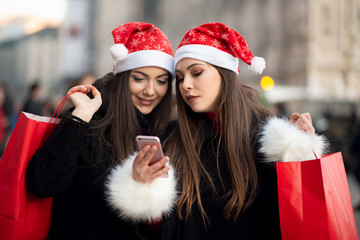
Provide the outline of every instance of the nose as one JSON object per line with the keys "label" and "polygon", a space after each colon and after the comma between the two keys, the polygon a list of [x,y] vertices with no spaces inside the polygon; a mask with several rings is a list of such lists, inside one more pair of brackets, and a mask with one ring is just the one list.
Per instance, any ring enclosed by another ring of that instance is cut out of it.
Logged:
{"label": "nose", "polygon": [[154,85],[152,81],[149,81],[147,85],[145,86],[144,90],[144,94],[150,96],[154,95],[155,91]]}
{"label": "nose", "polygon": [[193,84],[192,83],[191,78],[187,77],[184,76],[183,80],[181,84],[181,87],[186,90],[192,89],[193,88]]}

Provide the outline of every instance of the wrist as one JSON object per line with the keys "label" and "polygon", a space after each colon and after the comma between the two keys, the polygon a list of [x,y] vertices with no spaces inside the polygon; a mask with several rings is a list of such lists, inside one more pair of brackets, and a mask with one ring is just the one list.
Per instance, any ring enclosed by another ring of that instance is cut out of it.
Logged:
{"label": "wrist", "polygon": [[73,116],[77,118],[73,118],[75,119],[78,118],[83,121],[88,123],[88,121],[89,123],[92,117],[92,114],[90,115],[82,111],[75,109],[74,110],[72,113]]}

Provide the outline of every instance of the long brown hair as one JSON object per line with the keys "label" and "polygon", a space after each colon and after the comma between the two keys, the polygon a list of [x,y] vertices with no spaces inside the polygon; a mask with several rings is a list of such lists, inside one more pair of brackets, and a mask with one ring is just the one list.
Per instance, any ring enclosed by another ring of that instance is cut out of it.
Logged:
{"label": "long brown hair", "polygon": [[[218,157],[221,142],[222,148],[225,152],[231,181],[231,189],[223,197],[228,200],[223,212],[226,218],[236,220],[241,212],[250,206],[256,196],[258,183],[257,178],[256,168],[254,160],[255,134],[255,127],[270,113],[259,104],[258,104],[255,90],[242,84],[233,72],[219,67],[215,67],[219,72],[222,80],[220,94],[216,109],[217,115],[215,119],[221,128],[217,151]],[[199,157],[202,144],[204,140],[203,132],[204,126],[203,114],[193,112],[189,106],[184,102],[179,91],[179,84],[177,80],[176,85],[176,96],[179,122],[178,127],[172,134],[167,143],[168,154],[179,177],[182,190],[181,194],[177,201],[177,206],[180,219],[187,219],[191,212],[192,205],[196,202],[201,212],[204,222],[208,221],[205,211],[202,204],[200,185],[201,179],[208,183],[213,189],[214,187],[211,177],[204,167]],[[220,175],[218,162],[218,173]]]}
{"label": "long brown hair", "polygon": [[[142,129],[137,116],[136,109],[132,103],[129,85],[129,81],[130,71],[115,74],[109,73],[102,78],[95,81],[93,85],[101,92],[102,100],[102,105],[96,114],[94,115],[91,127],[95,132],[99,140],[100,147],[109,146],[113,152],[114,159],[119,160],[125,159],[130,154],[137,150],[135,139],[136,135],[141,134]],[[168,125],[171,117],[172,99],[171,86],[172,78],[169,72],[168,89],[163,99],[154,109],[151,113],[151,119],[148,134],[158,136],[162,136]]]}

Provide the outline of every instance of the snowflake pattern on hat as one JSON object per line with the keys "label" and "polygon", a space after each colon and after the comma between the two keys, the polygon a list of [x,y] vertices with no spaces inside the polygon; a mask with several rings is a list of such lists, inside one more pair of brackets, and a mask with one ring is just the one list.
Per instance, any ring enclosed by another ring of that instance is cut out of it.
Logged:
{"label": "snowflake pattern on hat", "polygon": [[122,44],[128,49],[128,53],[144,50],[155,50],[162,51],[170,55],[173,55],[173,52],[166,35],[154,25],[149,23],[144,23],[136,22],[122,25],[112,31],[113,35],[115,44]]}
{"label": "snowflake pattern on hat", "polygon": [[110,52],[115,62],[113,70],[115,74],[121,72],[135,68],[150,66],[156,66],[164,68],[173,74],[173,51],[167,36],[158,28],[154,24],[139,22],[130,22],[122,25],[114,29],[112,33],[115,44],[110,48]]}
{"label": "snowflake pattern on hat", "polygon": [[244,62],[249,65],[249,70],[260,75],[265,67],[265,63],[264,58],[254,57],[248,45],[243,37],[239,33],[222,23],[207,23],[189,30],[182,39],[175,54],[175,64],[183,58],[187,57],[196,58],[208,62],[217,66],[223,67],[238,73],[238,66],[235,66],[237,61],[231,58],[241,59]]}

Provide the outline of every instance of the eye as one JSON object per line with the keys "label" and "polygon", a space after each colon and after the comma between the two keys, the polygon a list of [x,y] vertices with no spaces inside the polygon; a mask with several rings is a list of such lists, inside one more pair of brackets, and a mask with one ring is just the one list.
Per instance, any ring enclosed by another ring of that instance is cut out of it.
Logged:
{"label": "eye", "polygon": [[164,85],[168,83],[168,80],[166,80],[158,79],[157,82],[158,83],[161,85]]}
{"label": "eye", "polygon": [[199,70],[197,71],[195,71],[191,74],[195,77],[196,77],[200,76],[203,72],[204,71]]}
{"label": "eye", "polygon": [[179,82],[183,82],[184,78],[176,76],[176,81]]}
{"label": "eye", "polygon": [[178,82],[182,82],[184,78],[182,74],[176,74],[176,81]]}
{"label": "eye", "polygon": [[140,82],[140,81],[144,80],[144,78],[138,77],[133,75],[132,77],[135,81]]}

